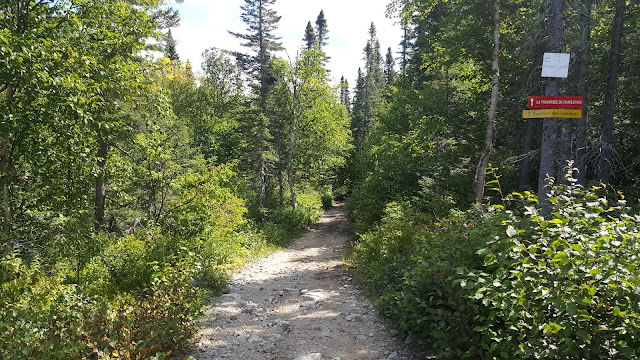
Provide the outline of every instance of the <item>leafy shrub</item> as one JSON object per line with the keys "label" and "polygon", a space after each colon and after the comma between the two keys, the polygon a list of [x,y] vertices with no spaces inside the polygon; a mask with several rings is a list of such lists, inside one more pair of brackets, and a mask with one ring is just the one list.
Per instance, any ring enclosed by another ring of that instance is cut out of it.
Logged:
{"label": "leafy shrub", "polygon": [[636,359],[640,350],[640,271],[637,266],[640,250],[640,217],[631,215],[623,202],[611,206],[606,198],[599,197],[597,188],[587,190],[570,185],[556,187],[552,195],[550,215],[542,215],[538,209],[536,197],[528,193],[511,195],[510,210],[501,206],[455,214],[436,224],[416,221],[416,216],[396,205],[388,207],[381,225],[363,236],[355,249],[354,259],[360,275],[367,280],[369,292],[403,333],[417,335],[427,352],[437,359],[533,359]]}
{"label": "leafy shrub", "polygon": [[594,187],[587,192],[579,186],[555,187],[551,199],[553,210],[549,216],[543,216],[535,205],[536,199],[529,194],[514,194],[514,198],[523,198],[526,207],[521,217],[507,211],[498,237],[488,240],[479,253],[485,255],[485,267],[480,271],[470,273],[467,282],[476,284],[473,299],[490,309],[478,318],[483,324],[474,329],[483,336],[487,358],[504,359],[515,354],[521,359],[538,358],[567,359],[636,359],[640,353],[640,270],[637,265],[640,254],[640,217],[631,215],[623,199],[612,205],[606,198],[597,196],[600,189]]}
{"label": "leafy shrub", "polygon": [[223,230],[232,231],[247,222],[244,216],[247,212],[244,200],[236,197],[232,184],[238,176],[229,166],[221,166],[212,170],[206,175],[184,175],[176,186],[176,190],[179,195],[173,207],[160,221],[165,232],[172,235],[190,239],[201,237],[205,233],[213,229],[217,231]]}
{"label": "leafy shrub", "polygon": [[186,344],[197,329],[197,319],[201,312],[199,292],[189,284],[192,272],[182,266],[156,271],[149,287],[134,294],[118,293],[107,296],[87,296],[80,293],[75,285],[65,284],[63,275],[47,273],[38,263],[26,264],[21,261],[16,252],[6,250],[0,262],[0,359],[78,359],[82,358],[121,359],[141,358],[162,359]]}
{"label": "leafy shrub", "polygon": [[264,222],[259,225],[269,243],[277,245],[286,246],[294,239],[305,229],[319,220],[323,213],[321,205],[321,195],[316,191],[305,189],[299,192],[298,197],[298,208],[294,209],[290,207],[281,207],[269,212]]}
{"label": "leafy shrub", "polygon": [[333,192],[329,190],[324,192],[323,193],[321,197],[322,207],[325,210],[330,210],[333,205],[334,198],[333,193]]}
{"label": "leafy shrub", "polygon": [[477,237],[469,238],[472,220],[470,215],[465,213],[456,214],[440,223],[424,226],[420,215],[414,212],[407,203],[388,205],[381,223],[371,231],[362,235],[354,250],[354,260],[358,275],[366,280],[368,295],[373,297],[385,316],[389,317],[403,334],[417,336],[425,350],[442,359],[458,359],[463,357],[465,350],[474,339],[473,329],[474,315],[472,307],[467,304],[470,291],[459,286],[460,274],[466,274],[465,270],[483,262],[475,253]]}
{"label": "leafy shrub", "polygon": [[265,236],[259,233],[251,227],[246,226],[234,231],[214,231],[208,232],[205,238],[190,245],[197,261],[201,266],[195,278],[197,285],[209,291],[213,294],[222,294],[226,288],[229,272],[244,264],[247,259],[266,253],[269,248]]}

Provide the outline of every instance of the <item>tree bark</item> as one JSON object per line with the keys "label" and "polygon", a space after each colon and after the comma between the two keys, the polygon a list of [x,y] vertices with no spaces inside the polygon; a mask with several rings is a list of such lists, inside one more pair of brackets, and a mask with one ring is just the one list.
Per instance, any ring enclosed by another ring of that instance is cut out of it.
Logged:
{"label": "tree bark", "polygon": [[259,190],[258,197],[258,205],[259,209],[263,209],[265,207],[266,197],[266,188],[267,166],[267,161],[263,153],[260,154],[258,169],[258,186]]}
{"label": "tree bark", "polygon": [[[284,204],[284,183],[282,170],[281,166],[278,171],[278,175],[279,195],[279,204],[281,208]],[[280,160],[279,163],[281,163]]]}
{"label": "tree bark", "polygon": [[298,208],[297,195],[295,188],[294,177],[293,171],[289,171],[288,174],[288,183],[290,188],[291,200],[292,207],[293,209],[297,209]]}
{"label": "tree bark", "polygon": [[[538,196],[543,212],[550,211],[549,195],[548,191],[552,181],[551,177],[555,175],[556,150],[558,127],[558,119],[552,118],[543,120],[543,126],[540,165],[538,183]],[[546,51],[552,53],[558,53],[562,52],[564,47],[562,37],[564,28],[563,23],[563,0],[549,0],[548,37],[548,41]],[[545,96],[557,96],[559,92],[560,81],[559,78],[551,78],[547,80],[545,91]]]}
{"label": "tree bark", "polygon": [[607,86],[605,92],[605,96],[601,134],[601,142],[599,168],[599,178],[602,183],[610,183],[612,175],[612,164],[614,151],[612,145],[615,107],[617,94],[618,76],[622,60],[622,35],[624,23],[624,16],[626,5],[626,0],[616,0],[614,20],[612,25],[611,34],[612,41],[610,50],[609,69],[607,80]]}
{"label": "tree bark", "polygon": [[591,23],[592,9],[592,0],[583,0],[581,4],[585,7],[581,9],[580,24],[581,37],[577,65],[579,69],[577,83],[577,94],[583,96],[583,111],[582,118],[577,121],[576,128],[575,161],[576,159],[575,167],[577,170],[576,178],[579,185],[585,185],[587,176],[588,148],[588,144],[587,140],[588,134],[589,92],[590,62]]}
{"label": "tree bark", "polygon": [[490,153],[493,147],[494,140],[495,124],[499,93],[499,88],[500,72],[499,65],[500,43],[500,29],[501,25],[500,14],[500,2],[496,1],[494,5],[495,10],[494,15],[494,46],[492,63],[493,77],[493,85],[490,103],[490,107],[485,139],[485,147],[481,155],[477,168],[475,178],[475,195],[477,203],[481,204],[484,196],[484,192],[486,177],[486,170],[488,166]]}
{"label": "tree bark", "polygon": [[100,141],[97,156],[98,175],[96,179],[95,188],[95,231],[101,230],[104,224],[106,196],[106,186],[105,177],[106,163],[108,152],[108,145],[106,141]]}
{"label": "tree bark", "polygon": [[293,103],[293,117],[289,129],[289,149],[287,163],[288,182],[290,191],[292,208],[297,209],[298,208],[297,195],[295,189],[293,162],[294,148],[297,141],[297,135],[299,127],[300,119],[302,115],[302,109],[299,108],[300,104],[298,98],[298,84],[294,84]]}

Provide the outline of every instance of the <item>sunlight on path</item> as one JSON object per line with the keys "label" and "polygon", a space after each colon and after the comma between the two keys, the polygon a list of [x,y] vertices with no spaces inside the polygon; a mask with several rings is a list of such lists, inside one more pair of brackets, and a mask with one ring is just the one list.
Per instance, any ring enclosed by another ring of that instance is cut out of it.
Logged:
{"label": "sunlight on path", "polygon": [[394,332],[386,328],[369,302],[361,296],[352,283],[352,278],[343,270],[342,257],[350,235],[349,225],[340,207],[331,210],[301,238],[289,248],[249,265],[234,276],[230,284],[230,293],[214,300],[204,321],[193,356],[199,360],[228,359],[256,360],[261,359],[327,359],[331,360],[400,359],[410,359],[399,342],[393,338]]}

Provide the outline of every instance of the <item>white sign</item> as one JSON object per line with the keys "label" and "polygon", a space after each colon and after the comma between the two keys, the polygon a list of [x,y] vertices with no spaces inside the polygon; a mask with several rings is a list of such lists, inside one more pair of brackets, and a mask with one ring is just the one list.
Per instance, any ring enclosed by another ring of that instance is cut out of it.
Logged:
{"label": "white sign", "polygon": [[545,53],[544,55],[542,73],[542,77],[563,78],[567,78],[568,74],[570,59],[570,54],[564,53]]}

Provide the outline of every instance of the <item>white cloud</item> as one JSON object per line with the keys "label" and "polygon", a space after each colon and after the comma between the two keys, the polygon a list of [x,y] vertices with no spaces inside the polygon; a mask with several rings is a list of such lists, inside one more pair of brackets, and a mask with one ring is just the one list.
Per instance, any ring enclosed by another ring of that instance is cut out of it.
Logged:
{"label": "white cloud", "polygon": [[[367,41],[369,24],[375,22],[383,54],[389,46],[395,54],[402,34],[394,19],[385,18],[385,10],[389,0],[278,0],[275,5],[275,9],[282,18],[276,33],[281,38],[289,56],[293,59],[302,43],[305,28],[308,21],[314,22],[321,9],[325,12],[329,31],[329,43],[325,50],[331,58],[329,65],[333,77],[337,79],[344,75],[354,86],[358,67],[363,67],[363,49]],[[243,0],[185,0],[183,4],[172,5],[181,12],[181,26],[173,31],[181,58],[192,62],[194,70],[200,68],[201,54],[204,50],[212,46],[230,50],[243,50],[239,41],[228,34],[227,30],[244,33],[246,27],[240,17]]]}

